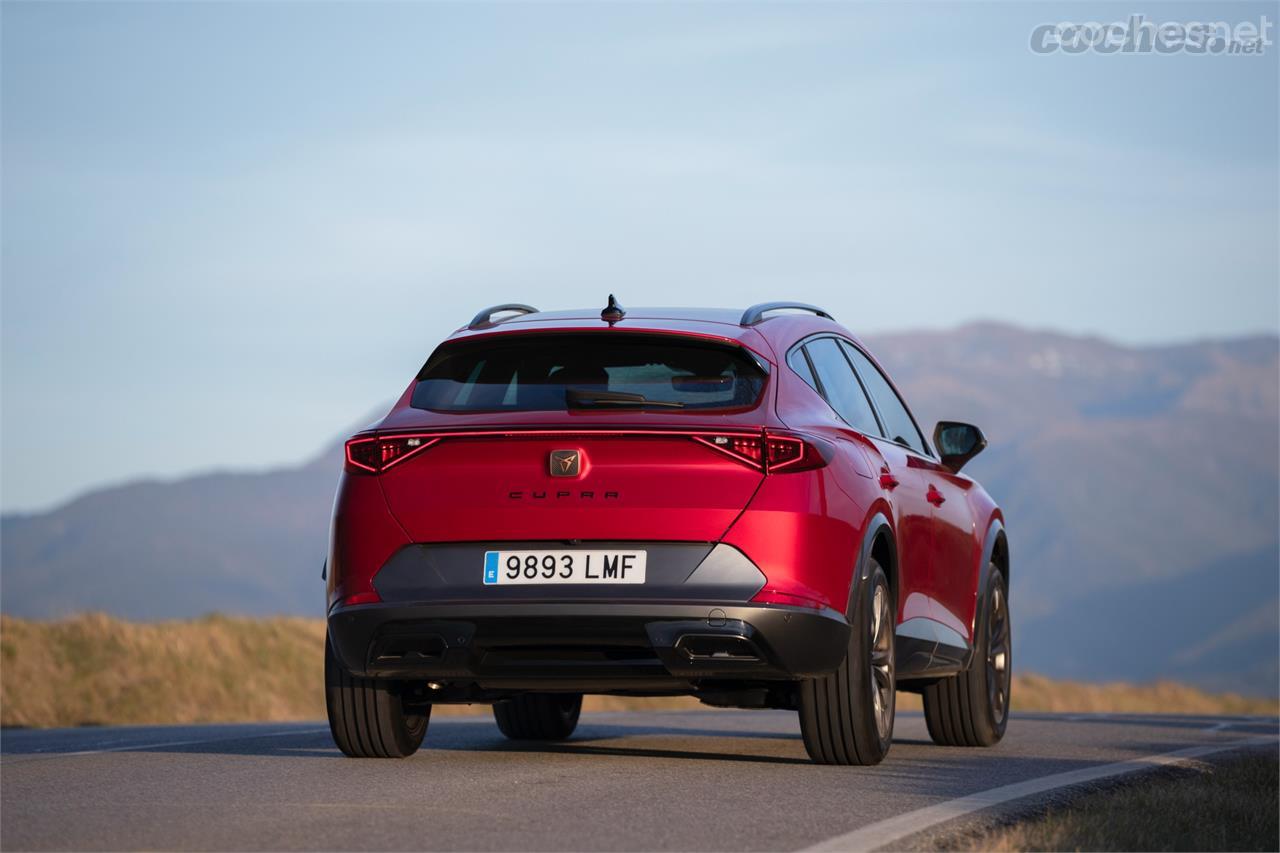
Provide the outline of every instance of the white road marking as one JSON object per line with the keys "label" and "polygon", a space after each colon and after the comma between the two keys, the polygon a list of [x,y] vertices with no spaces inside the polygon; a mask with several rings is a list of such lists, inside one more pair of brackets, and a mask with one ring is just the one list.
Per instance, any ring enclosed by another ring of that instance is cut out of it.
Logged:
{"label": "white road marking", "polygon": [[919,809],[880,821],[809,847],[805,851],[869,851],[886,846],[947,821],[1012,801],[1057,789],[1127,774],[1155,766],[1176,766],[1210,754],[1257,745],[1278,743],[1279,739],[1275,735],[1237,740],[1229,743],[1191,747],[1171,752],[1056,774],[996,788]]}
{"label": "white road marking", "polygon": [[[288,735],[316,734],[330,731],[326,728],[295,729],[246,735],[236,735],[221,737],[157,743],[125,745],[68,752],[45,752],[23,755],[15,753],[10,753],[0,765],[12,762],[19,763],[29,760],[36,760],[71,757],[78,757],[119,752],[139,751],[184,746],[190,746],[221,742],[246,740]],[[105,741],[110,744],[116,741]]]}

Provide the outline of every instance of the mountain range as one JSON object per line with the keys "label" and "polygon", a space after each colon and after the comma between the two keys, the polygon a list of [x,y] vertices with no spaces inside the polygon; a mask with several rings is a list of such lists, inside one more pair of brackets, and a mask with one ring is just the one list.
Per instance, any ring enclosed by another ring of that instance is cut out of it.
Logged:
{"label": "mountain range", "polygon": [[[925,426],[941,418],[979,423],[991,444],[968,468],[1004,507],[1010,538],[1017,666],[1049,675],[1093,680],[1175,678],[1207,687],[1268,696],[1280,694],[1280,338],[1262,336],[1154,347],[1128,347],[1097,339],[981,322],[950,330],[868,336],[865,341],[886,365]],[[326,524],[342,454],[337,442],[303,465],[258,473],[213,473],[166,482],[144,481],[95,490],[48,512],[0,518],[0,607],[13,616],[50,617],[91,609],[144,620],[194,616],[213,611],[320,615],[324,606],[320,571],[326,545]]]}

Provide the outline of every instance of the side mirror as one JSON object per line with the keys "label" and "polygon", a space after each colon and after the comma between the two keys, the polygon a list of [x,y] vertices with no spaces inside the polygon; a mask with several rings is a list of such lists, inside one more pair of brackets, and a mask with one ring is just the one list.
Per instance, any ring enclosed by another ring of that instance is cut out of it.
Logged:
{"label": "side mirror", "polygon": [[968,423],[941,421],[936,425],[933,436],[935,447],[940,456],[942,465],[954,473],[958,473],[964,465],[987,446],[987,441],[979,428]]}

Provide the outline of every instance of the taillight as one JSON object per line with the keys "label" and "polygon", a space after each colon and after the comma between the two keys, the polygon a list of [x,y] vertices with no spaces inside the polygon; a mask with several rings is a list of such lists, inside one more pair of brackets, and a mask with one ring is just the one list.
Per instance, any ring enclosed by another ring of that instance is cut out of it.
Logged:
{"label": "taillight", "polygon": [[761,437],[748,435],[716,435],[712,436],[694,435],[693,439],[727,455],[758,469],[763,469],[763,450]]}
{"label": "taillight", "polygon": [[769,434],[765,436],[767,469],[771,473],[810,470],[824,466],[827,462],[827,457],[815,442],[792,436]]}
{"label": "taillight", "polygon": [[440,440],[439,436],[415,435],[406,435],[402,434],[378,437],[358,437],[346,441],[346,468],[353,473],[380,473],[410,458]]}
{"label": "taillight", "polygon": [[770,433],[763,436],[745,435],[732,435],[692,436],[695,440],[758,469],[771,473],[789,472],[814,469],[825,465],[828,459],[813,442],[795,436]]}

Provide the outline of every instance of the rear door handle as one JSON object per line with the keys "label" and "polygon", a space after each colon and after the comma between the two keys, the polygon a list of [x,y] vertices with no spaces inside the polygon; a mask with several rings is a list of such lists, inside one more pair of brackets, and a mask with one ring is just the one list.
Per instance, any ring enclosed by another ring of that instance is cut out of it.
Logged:
{"label": "rear door handle", "polygon": [[926,495],[926,499],[935,506],[941,506],[946,500],[943,494],[932,485],[930,485]]}
{"label": "rear door handle", "polygon": [[893,475],[886,466],[881,468],[879,476],[879,484],[886,490],[891,490],[895,488],[899,485],[899,481]]}

